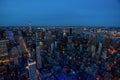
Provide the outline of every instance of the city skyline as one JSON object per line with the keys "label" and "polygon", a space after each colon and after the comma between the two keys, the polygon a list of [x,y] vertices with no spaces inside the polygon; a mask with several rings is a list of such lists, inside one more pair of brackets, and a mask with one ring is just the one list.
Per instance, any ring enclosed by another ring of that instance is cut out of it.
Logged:
{"label": "city skyline", "polygon": [[98,1],[94,0],[88,1],[90,0],[80,0],[82,1],[77,0],[73,1],[74,0],[70,0],[62,1],[64,0],[59,1],[51,0],[53,1],[46,0],[42,1],[44,0],[39,1],[39,0],[34,1],[34,0],[29,1],[27,0],[26,1],[22,0],[19,1],[15,0],[10,1],[6,0],[1,0],[0,3],[0,26],[27,26],[30,20],[32,23],[32,25],[37,26],[75,26],[115,26],[116,27],[120,26],[120,9],[119,11],[120,5],[120,1],[118,0],[100,0]]}
{"label": "city skyline", "polygon": [[64,28],[60,27],[62,28],[55,27],[57,28],[33,27],[1,27],[0,30],[0,80],[106,80],[119,80],[120,78],[120,28],[108,28],[102,27],[104,28],[86,27],[68,28],[64,27]]}

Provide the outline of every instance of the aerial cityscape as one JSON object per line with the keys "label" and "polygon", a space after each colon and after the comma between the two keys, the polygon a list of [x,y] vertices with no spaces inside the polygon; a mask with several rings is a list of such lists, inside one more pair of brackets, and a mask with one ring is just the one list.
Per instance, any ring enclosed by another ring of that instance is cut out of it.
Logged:
{"label": "aerial cityscape", "polygon": [[93,27],[31,27],[30,25],[27,27],[1,27],[0,30],[0,80],[119,80],[120,78],[120,28],[111,28],[97,27],[99,28]]}
{"label": "aerial cityscape", "polygon": [[120,80],[120,0],[0,0],[0,80]]}

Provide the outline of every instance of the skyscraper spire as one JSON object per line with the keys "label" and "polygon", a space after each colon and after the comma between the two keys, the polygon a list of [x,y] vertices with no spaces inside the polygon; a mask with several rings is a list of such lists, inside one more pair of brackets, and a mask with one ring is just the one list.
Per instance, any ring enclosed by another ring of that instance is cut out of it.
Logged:
{"label": "skyscraper spire", "polygon": [[33,22],[29,21],[29,32],[31,32],[32,28],[31,27],[32,23]]}

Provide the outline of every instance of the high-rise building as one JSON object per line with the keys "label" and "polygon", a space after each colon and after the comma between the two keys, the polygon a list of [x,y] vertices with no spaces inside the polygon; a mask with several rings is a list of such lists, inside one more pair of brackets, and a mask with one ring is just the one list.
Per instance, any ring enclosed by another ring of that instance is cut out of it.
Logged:
{"label": "high-rise building", "polygon": [[6,40],[0,40],[0,59],[4,58],[4,57],[8,56],[8,52],[6,42]]}
{"label": "high-rise building", "polygon": [[51,46],[51,53],[53,53],[54,47],[54,43],[52,41]]}
{"label": "high-rise building", "polygon": [[70,35],[72,35],[72,28],[68,29],[70,30]]}
{"label": "high-rise building", "polygon": [[32,30],[31,25],[32,22],[29,22],[29,32],[33,31]]}
{"label": "high-rise building", "polygon": [[41,56],[40,52],[41,54],[40,49],[40,47],[38,46],[36,46],[36,55],[37,67],[38,69],[42,68],[42,65]]}
{"label": "high-rise building", "polygon": [[102,49],[102,43],[99,42],[98,53],[100,56]]}
{"label": "high-rise building", "polygon": [[38,39],[38,35],[36,31],[36,57],[37,67],[38,69],[42,68],[41,53],[41,49],[40,44],[41,44],[43,43],[39,43]]}
{"label": "high-rise building", "polygon": [[95,52],[96,48],[93,44],[91,47],[92,57],[96,56],[95,55]]}
{"label": "high-rise building", "polygon": [[19,63],[18,59],[19,57],[19,53],[17,47],[13,47],[11,50],[11,54],[15,65],[18,65]]}
{"label": "high-rise building", "polygon": [[79,49],[81,53],[83,49],[83,48],[82,44],[80,44]]}
{"label": "high-rise building", "polygon": [[55,48],[59,47],[58,46],[58,41],[55,41]]}
{"label": "high-rise building", "polygon": [[[7,45],[6,44],[6,40],[0,40],[0,80],[4,80],[4,76],[3,75],[7,73],[7,68],[4,66],[9,63],[10,59],[9,61],[8,54]],[[2,63],[2,64],[1,65],[1,63]]]}
{"label": "high-rise building", "polygon": [[63,34],[64,38],[66,35],[66,31],[67,30],[63,29]]}
{"label": "high-rise building", "polygon": [[11,31],[6,31],[6,38],[11,41],[15,41],[14,37],[14,33]]}
{"label": "high-rise building", "polygon": [[29,70],[29,74],[30,80],[37,80],[36,67],[36,62],[34,61],[30,61],[28,62]]}

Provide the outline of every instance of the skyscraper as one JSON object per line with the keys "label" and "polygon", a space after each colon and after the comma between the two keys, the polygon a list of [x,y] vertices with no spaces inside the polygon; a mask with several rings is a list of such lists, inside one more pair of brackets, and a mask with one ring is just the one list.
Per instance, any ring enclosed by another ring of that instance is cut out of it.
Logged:
{"label": "skyscraper", "polygon": [[81,53],[83,49],[83,47],[81,43],[79,47],[80,53]]}
{"label": "skyscraper", "polygon": [[65,38],[66,34],[66,29],[63,29],[63,35]]}
{"label": "skyscraper", "polygon": [[8,52],[6,42],[6,40],[0,40],[0,59],[5,57],[8,56]]}
{"label": "skyscraper", "polygon": [[38,69],[42,68],[42,67],[41,54],[41,50],[38,40],[38,35],[36,31],[36,57],[37,67]]}
{"label": "skyscraper", "polygon": [[91,47],[92,57],[96,56],[95,55],[95,52],[96,48],[93,44]]}
{"label": "skyscraper", "polygon": [[19,63],[18,59],[19,57],[19,53],[17,47],[13,47],[11,50],[11,54],[15,65],[18,65]]}
{"label": "skyscraper", "polygon": [[15,41],[14,37],[14,33],[11,31],[6,31],[6,38],[11,41]]}
{"label": "skyscraper", "polygon": [[52,41],[51,46],[51,53],[53,53],[54,47],[54,43]]}
{"label": "skyscraper", "polygon": [[102,49],[102,44],[103,43],[99,42],[98,53],[100,56]]}
{"label": "skyscraper", "polygon": [[28,62],[29,70],[29,74],[30,80],[37,80],[36,69],[36,62],[34,61],[30,61]]}
{"label": "skyscraper", "polygon": [[32,22],[29,22],[29,30],[30,34],[32,30],[31,26]]}
{"label": "skyscraper", "polygon": [[71,36],[72,34],[72,28],[68,29],[71,31],[69,32]]}

